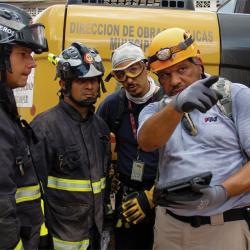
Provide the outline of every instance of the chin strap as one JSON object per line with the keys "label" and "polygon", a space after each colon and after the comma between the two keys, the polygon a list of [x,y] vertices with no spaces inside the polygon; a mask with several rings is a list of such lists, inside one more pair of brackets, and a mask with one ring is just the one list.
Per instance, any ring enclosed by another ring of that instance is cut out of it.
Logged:
{"label": "chin strap", "polygon": [[81,107],[83,107],[92,108],[93,106],[96,102],[97,98],[89,98],[86,100],[78,101],[73,98],[71,94],[68,96],[71,100],[72,101],[77,105]]}

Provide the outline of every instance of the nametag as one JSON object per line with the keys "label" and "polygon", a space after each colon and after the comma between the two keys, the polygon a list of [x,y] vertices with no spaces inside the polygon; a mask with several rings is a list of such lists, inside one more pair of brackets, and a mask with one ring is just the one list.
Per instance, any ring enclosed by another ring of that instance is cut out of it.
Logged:
{"label": "nametag", "polygon": [[145,163],[141,161],[135,160],[133,162],[131,177],[131,180],[140,181],[141,183],[142,179],[144,170],[144,167]]}

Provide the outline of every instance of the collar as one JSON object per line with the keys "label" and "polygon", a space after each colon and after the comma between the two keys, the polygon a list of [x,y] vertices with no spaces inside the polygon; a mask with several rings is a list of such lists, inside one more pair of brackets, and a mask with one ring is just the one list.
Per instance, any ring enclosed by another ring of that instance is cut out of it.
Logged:
{"label": "collar", "polygon": [[84,119],[81,115],[76,109],[69,104],[64,101],[62,98],[59,102],[59,107],[61,107],[73,120],[81,122],[84,122],[88,120],[92,117],[94,113],[94,109],[89,109],[88,112],[87,116]]}
{"label": "collar", "polygon": [[127,99],[137,104],[141,104],[146,103],[149,99],[153,97],[154,93],[158,91],[157,90],[160,88],[155,84],[154,79],[149,76],[148,75],[148,79],[150,86],[150,88],[148,92],[142,97],[134,97],[129,94],[128,91],[125,90],[126,95]]}

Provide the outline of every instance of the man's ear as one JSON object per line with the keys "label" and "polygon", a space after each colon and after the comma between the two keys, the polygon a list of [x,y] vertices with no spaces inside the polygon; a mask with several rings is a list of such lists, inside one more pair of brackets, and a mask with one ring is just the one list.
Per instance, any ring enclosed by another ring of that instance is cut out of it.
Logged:
{"label": "man's ear", "polygon": [[193,57],[192,59],[194,64],[197,65],[199,65],[201,70],[201,73],[205,74],[204,73],[204,66],[201,58],[199,57]]}

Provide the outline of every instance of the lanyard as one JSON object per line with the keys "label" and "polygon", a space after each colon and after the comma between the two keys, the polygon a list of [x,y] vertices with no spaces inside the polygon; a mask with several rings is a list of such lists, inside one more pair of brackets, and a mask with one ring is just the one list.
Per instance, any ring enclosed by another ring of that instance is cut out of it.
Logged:
{"label": "lanyard", "polygon": [[136,141],[137,141],[137,130],[136,125],[135,118],[132,112],[132,104],[130,100],[128,100],[128,106],[130,113],[129,111],[130,119],[130,124],[132,129],[133,135]]}

